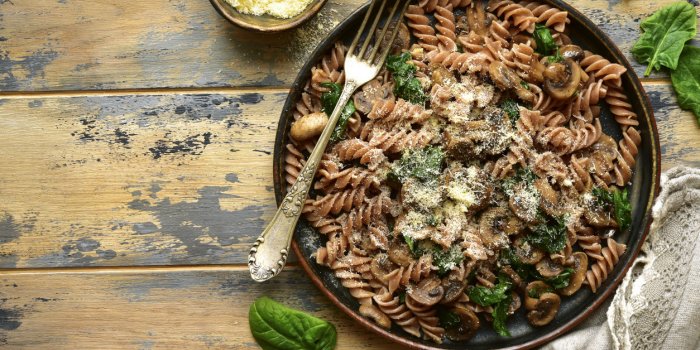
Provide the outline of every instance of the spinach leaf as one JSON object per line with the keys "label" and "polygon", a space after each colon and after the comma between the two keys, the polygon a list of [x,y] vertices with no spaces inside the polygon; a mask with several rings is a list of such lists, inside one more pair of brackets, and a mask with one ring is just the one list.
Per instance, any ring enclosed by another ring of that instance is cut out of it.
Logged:
{"label": "spinach leaf", "polygon": [[[330,91],[323,93],[321,97],[322,110],[330,117],[339,99],[342,92],[342,89],[339,84],[333,83],[322,83],[321,86],[331,89]],[[344,138],[349,118],[355,113],[356,109],[352,100],[350,100],[341,112],[339,119],[333,132],[330,138],[330,142],[336,142]]]}
{"label": "spinach leaf", "polygon": [[408,178],[413,177],[423,182],[433,182],[437,180],[442,171],[442,166],[444,159],[444,153],[441,147],[428,146],[422,149],[415,150],[409,149],[404,152],[400,160],[396,161],[392,166],[392,173],[401,183],[405,182]]}
{"label": "spinach leaf", "polygon": [[534,227],[531,231],[531,233],[526,236],[526,240],[532,244],[550,253],[554,253],[562,250],[566,245],[567,238],[566,233],[566,216],[555,218],[552,222],[551,218],[545,222]]}
{"label": "spinach leaf", "polygon": [[327,322],[299,311],[288,308],[266,297],[259,297],[251,306],[249,312],[249,323],[251,331],[254,337],[264,350],[331,350],[335,347],[337,335],[335,327]]}
{"label": "spinach leaf", "polygon": [[633,47],[631,51],[637,61],[649,64],[644,76],[649,76],[653,69],[660,70],[662,65],[673,70],[677,68],[678,61],[684,46],[685,42],[695,37],[697,28],[697,16],[694,6],[684,1],[680,1],[669,5],[659,10],[641,23],[643,33]]}
{"label": "spinach leaf", "polygon": [[456,314],[448,310],[444,309],[439,309],[438,311],[439,325],[444,328],[453,328],[459,326],[461,322],[460,317]]}
{"label": "spinach leaf", "polygon": [[595,199],[595,204],[603,208],[607,208],[612,205],[613,201],[613,196],[611,192],[605,189],[598,187],[594,187],[591,192]]}
{"label": "spinach leaf", "polygon": [[550,287],[546,287],[548,288],[531,288],[528,292],[528,296],[532,298],[539,299],[542,294],[555,291]]}
{"label": "spinach leaf", "polygon": [[433,259],[433,264],[438,267],[437,275],[443,276],[449,272],[454,267],[461,263],[464,258],[463,253],[459,245],[454,245],[444,252],[441,248],[437,247],[434,251],[432,255]]}
{"label": "spinach leaf", "polygon": [[406,291],[402,292],[398,295],[399,299],[399,301],[401,304],[405,304],[406,296],[406,292],[404,292]]}
{"label": "spinach leaf", "polygon": [[501,103],[500,107],[503,111],[507,113],[510,119],[511,123],[511,124],[515,125],[516,121],[520,118],[519,106],[518,105],[514,100],[510,99],[506,99]]}
{"label": "spinach leaf", "polygon": [[565,288],[569,285],[571,277],[575,271],[571,268],[567,268],[556,276],[549,279],[545,279],[544,281],[555,289],[560,289]]}
{"label": "spinach leaf", "polygon": [[415,242],[413,238],[405,235],[403,235],[404,240],[406,243],[408,247],[410,252],[415,256],[418,255],[417,246],[416,248]]}
{"label": "spinach leaf", "polygon": [[506,325],[507,313],[508,308],[511,302],[510,297],[499,302],[494,309],[492,314],[493,320],[493,327],[496,332],[500,335],[506,337],[511,337]]}
{"label": "spinach leaf", "polygon": [[631,224],[631,206],[629,202],[628,195],[628,191],[629,190],[625,189],[621,191],[619,190],[613,191],[613,200],[615,219],[616,220],[621,232],[628,230]]}
{"label": "spinach leaf", "polygon": [[677,68],[671,72],[671,78],[675,92],[676,92],[679,104],[682,109],[691,110],[695,115],[700,124],[700,48],[687,46],[683,51],[678,62]]}
{"label": "spinach leaf", "polygon": [[482,286],[473,286],[468,291],[468,295],[470,300],[482,306],[488,306],[493,305],[507,299],[510,300],[510,296],[509,292],[512,286],[511,282],[508,278],[501,275],[499,278],[498,282],[493,288],[489,288]]}
{"label": "spinach leaf", "polygon": [[565,59],[564,58],[561,54],[559,49],[557,48],[553,55],[547,57],[548,61],[551,63],[556,63],[561,62]]}
{"label": "spinach leaf", "polygon": [[420,104],[424,103],[428,99],[419,80],[415,77],[416,67],[412,64],[407,63],[411,60],[411,53],[405,52],[395,56],[389,56],[386,61],[386,67],[393,75],[395,82],[394,92],[397,96],[413,103]]}
{"label": "spinach leaf", "polygon": [[546,56],[550,55],[553,51],[557,49],[556,43],[550,31],[546,26],[541,24],[537,24],[533,35],[536,45],[536,52],[540,53],[541,55]]}

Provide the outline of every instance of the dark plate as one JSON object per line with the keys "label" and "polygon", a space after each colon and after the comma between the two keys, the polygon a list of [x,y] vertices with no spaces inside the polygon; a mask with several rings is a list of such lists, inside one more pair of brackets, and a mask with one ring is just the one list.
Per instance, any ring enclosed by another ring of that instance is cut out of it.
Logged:
{"label": "dark plate", "polygon": [[[572,40],[584,48],[625,66],[628,72],[622,77],[624,90],[639,117],[642,140],[630,189],[633,212],[632,232],[615,238],[628,246],[627,251],[595,295],[585,286],[573,296],[563,298],[561,308],[554,321],[545,327],[533,328],[527,323],[522,310],[507,322],[512,336],[508,338],[498,336],[487,322],[476,335],[467,343],[452,343],[448,341],[440,345],[411,336],[395,326],[388,332],[358,314],[359,304],[338,281],[330,269],[316,264],[310,257],[322,243],[320,235],[302,219],[297,227],[293,246],[301,265],[313,281],[334,304],[362,325],[385,337],[408,347],[418,349],[464,349],[529,348],[542,344],[555,338],[566,332],[586,318],[612,294],[637,254],[648,232],[651,221],[650,210],[659,188],[660,162],[660,152],[657,128],[650,103],[638,78],[624,56],[610,39],[588,19],[569,5],[557,0],[543,0],[548,4],[568,11],[571,22],[568,26]],[[306,81],[310,78],[310,70],[337,40],[351,41],[366,9],[365,5],[352,14],[348,19],[338,26],[314,52],[295,80],[279,121],[274,154],[274,181],[277,203],[282,200],[285,186],[283,154],[292,117],[293,104],[299,99]],[[620,129],[605,107],[601,119],[605,132],[619,140],[621,136]]]}

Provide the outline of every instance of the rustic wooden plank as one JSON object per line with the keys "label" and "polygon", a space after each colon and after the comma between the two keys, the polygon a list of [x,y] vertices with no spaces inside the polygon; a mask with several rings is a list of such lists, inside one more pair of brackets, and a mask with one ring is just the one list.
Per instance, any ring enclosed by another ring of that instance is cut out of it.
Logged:
{"label": "rustic wooden plank", "polygon": [[[315,19],[298,29],[279,34],[261,35],[234,27],[218,16],[207,1],[166,0],[130,2],[103,0],[58,0],[48,1],[15,0],[0,2],[0,91],[20,91],[151,88],[166,87],[289,86],[305,60],[319,41],[364,0],[331,0]],[[576,0],[570,2],[595,22],[627,53],[639,34],[639,21],[658,8],[675,0],[640,1]],[[639,75],[644,69],[630,59]]]}
{"label": "rustic wooden plank", "polygon": [[291,307],[297,308],[333,323],[338,330],[338,350],[366,348],[379,349],[395,349],[393,345],[365,330],[336,308],[311,283],[300,269],[287,270],[271,281],[261,284],[251,281],[247,271],[229,269],[220,271],[138,272],[99,272],[20,274],[4,274],[0,276],[0,347],[16,349],[93,349],[108,347],[114,349],[259,349],[249,331],[247,312],[250,305],[258,296],[266,295]]}
{"label": "rustic wooden plank", "polygon": [[[277,119],[286,96],[285,92],[257,93],[210,93],[200,94],[22,98],[0,100],[0,198],[4,199],[0,204],[0,267],[112,266],[245,263],[249,247],[275,209],[272,188],[272,150]],[[655,110],[660,132],[664,170],[679,164],[700,166],[700,141],[697,124],[692,114],[679,110],[671,89],[667,84],[648,84],[647,88]]]}

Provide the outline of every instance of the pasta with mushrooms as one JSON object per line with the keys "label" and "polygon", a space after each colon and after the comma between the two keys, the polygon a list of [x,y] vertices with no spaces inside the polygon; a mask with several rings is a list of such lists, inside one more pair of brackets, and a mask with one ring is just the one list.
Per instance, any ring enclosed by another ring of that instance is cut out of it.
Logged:
{"label": "pasta with mushrooms", "polygon": [[[578,46],[567,36],[567,12],[533,1],[424,0],[409,6],[391,57],[377,77],[357,91],[344,110],[317,173],[313,190],[303,210],[304,217],[326,240],[314,255],[317,263],[328,267],[361,305],[359,312],[384,328],[399,327],[409,334],[436,342],[469,340],[482,325],[490,323],[498,334],[508,336],[507,317],[522,308],[532,326],[543,326],[555,319],[562,300],[586,285],[596,293],[626,249],[611,236],[629,229],[631,219],[627,192],[640,142],[637,118],[621,86],[625,68]],[[346,48],[339,42],[312,70],[311,78],[296,105],[284,161],[285,179],[292,185],[337,101],[337,93],[344,79],[343,64]],[[618,142],[603,131],[600,120],[604,111],[618,123],[622,137]]]}

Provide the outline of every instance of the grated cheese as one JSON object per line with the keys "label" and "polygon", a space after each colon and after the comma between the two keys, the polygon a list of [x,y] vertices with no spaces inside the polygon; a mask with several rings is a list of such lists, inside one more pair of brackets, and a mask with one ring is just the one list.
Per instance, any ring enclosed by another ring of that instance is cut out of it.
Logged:
{"label": "grated cheese", "polygon": [[267,14],[279,18],[291,18],[301,13],[311,2],[311,0],[224,0],[241,13],[259,16]]}

